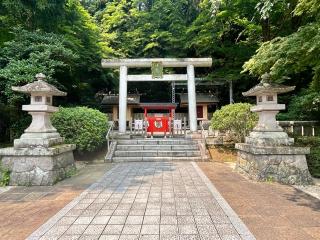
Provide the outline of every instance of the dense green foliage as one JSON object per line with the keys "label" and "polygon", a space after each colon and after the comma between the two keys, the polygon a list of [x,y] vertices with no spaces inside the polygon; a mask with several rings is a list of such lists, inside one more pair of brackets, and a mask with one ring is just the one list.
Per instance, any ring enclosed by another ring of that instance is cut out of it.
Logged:
{"label": "dense green foliage", "polygon": [[0,71],[0,88],[2,89],[7,102],[13,104],[23,96],[20,94],[14,94],[10,87],[22,85],[34,81],[35,75],[40,72],[44,73],[47,77],[47,81],[50,82],[56,83],[53,78],[57,72],[64,72],[74,65],[78,57],[71,49],[71,43],[66,41],[63,37],[55,34],[38,31],[32,32],[20,29],[13,30],[14,40],[5,43],[1,50],[0,61],[3,67]]}
{"label": "dense green foliage", "polygon": [[211,120],[211,127],[216,130],[223,131],[230,131],[231,136],[232,134],[234,142],[243,142],[245,137],[253,128],[256,125],[258,118],[257,114],[250,111],[251,104],[245,103],[235,103],[237,104],[232,104],[224,106],[219,110],[214,113]]}
{"label": "dense green foliage", "polygon": [[105,142],[105,138],[108,128],[108,120],[105,114],[97,110],[85,107],[65,108],[61,107],[58,112],[54,113],[52,120],[53,126],[56,127],[61,136],[65,137],[65,143],[71,143],[76,144],[78,152],[94,151],[98,148]]}
{"label": "dense green foliage", "polygon": [[293,96],[288,106],[288,110],[287,112],[278,114],[277,119],[280,120],[289,120],[319,120],[320,118],[320,92],[318,91],[314,91],[310,89],[302,89],[298,94]]}
{"label": "dense green foliage", "polygon": [[309,156],[308,154],[307,156],[307,161],[309,170],[312,176],[315,177],[320,178],[320,137],[298,137],[296,142],[300,145],[305,146],[311,147]]}
{"label": "dense green foliage", "polygon": [[266,72],[270,72],[273,81],[306,87],[309,89],[303,89],[297,96],[292,98],[289,107],[288,113],[281,116],[291,120],[297,119],[304,120],[320,120],[319,104],[320,98],[320,62],[319,58],[320,50],[320,5],[318,0],[299,0],[293,9],[292,19],[298,19],[300,23],[296,25],[297,30],[290,34],[283,35],[278,36],[267,42],[263,43],[252,58],[244,64],[244,72],[248,72],[254,75],[258,76]]}
{"label": "dense green foliage", "polygon": [[[28,101],[25,96],[11,92],[11,86],[24,84],[33,80],[35,74],[41,71],[47,75],[49,81],[68,93],[68,97],[57,100],[60,105],[81,105],[99,108],[95,97],[98,92],[118,91],[118,71],[103,71],[100,65],[101,57],[213,57],[213,68],[197,69],[197,75],[216,83],[223,84],[215,89],[207,89],[219,96],[221,106],[228,102],[228,82],[233,81],[235,102],[254,101],[243,97],[241,93],[256,84],[260,75],[270,71],[273,80],[297,87],[294,93],[279,99],[288,104],[288,112],[281,115],[281,119],[300,120],[319,120],[320,64],[319,56],[320,50],[320,5],[318,0],[202,0],[196,1],[172,0],[37,0],[1,0],[0,5],[0,115],[0,141],[8,140],[14,124],[26,115],[21,115],[20,106]],[[128,86],[129,93],[138,90],[143,93],[151,100],[169,101],[170,96],[169,83],[133,83]],[[182,73],[180,69],[165,69],[169,72]]]}
{"label": "dense green foliage", "polygon": [[76,105],[99,106],[94,96],[98,91],[111,85],[111,79],[101,68],[100,64],[102,53],[100,42],[99,28],[93,18],[81,4],[79,0],[61,0],[53,1],[45,0],[39,1],[33,0],[29,1],[19,0],[2,0],[0,4],[0,112],[6,112],[6,116],[0,119],[0,141],[12,140],[12,130],[16,122],[25,116],[21,111],[21,105],[29,101],[26,95],[12,93],[11,86],[25,84],[34,80],[35,74],[41,72],[47,75],[47,81],[54,84],[62,90],[68,92],[68,97],[57,100],[61,104]]}

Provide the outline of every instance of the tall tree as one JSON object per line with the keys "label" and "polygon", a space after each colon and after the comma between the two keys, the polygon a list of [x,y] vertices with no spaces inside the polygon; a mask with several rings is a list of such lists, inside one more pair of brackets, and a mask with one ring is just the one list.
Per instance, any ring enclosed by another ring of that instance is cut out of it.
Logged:
{"label": "tall tree", "polygon": [[273,81],[286,83],[299,86],[298,90],[302,87],[306,88],[296,97],[294,96],[289,106],[289,111],[287,117],[299,119],[320,119],[320,62],[319,58],[320,50],[320,6],[317,0],[300,0],[294,10],[294,14],[302,19],[306,23],[295,32],[283,37],[277,37],[270,41],[263,43],[252,58],[244,64],[244,72],[248,72],[253,75],[258,76],[266,72],[270,72]]}

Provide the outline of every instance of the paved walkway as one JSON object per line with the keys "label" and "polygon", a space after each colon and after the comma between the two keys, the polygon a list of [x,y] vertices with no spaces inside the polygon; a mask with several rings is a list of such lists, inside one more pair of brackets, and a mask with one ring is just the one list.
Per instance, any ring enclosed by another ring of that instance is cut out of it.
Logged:
{"label": "paved walkway", "polygon": [[213,183],[222,195],[243,221],[258,240],[320,240],[320,201],[317,199],[291,186],[283,185],[277,183],[257,182],[249,180],[226,165],[221,163],[203,162],[198,164],[199,166]]}
{"label": "paved walkway", "polygon": [[80,169],[77,175],[60,182],[53,186],[11,187],[8,191],[0,193],[0,240],[21,240],[25,239],[51,217],[65,206],[93,183],[100,179],[104,175],[106,171],[113,166],[110,164],[90,164],[84,168]]}
{"label": "paved walkway", "polygon": [[196,164],[190,163],[161,163],[127,163],[119,164],[110,171],[105,174],[101,180],[93,185],[66,206],[46,223],[31,235],[28,239],[96,239],[119,240],[206,240],[218,240],[254,239],[252,235]]}

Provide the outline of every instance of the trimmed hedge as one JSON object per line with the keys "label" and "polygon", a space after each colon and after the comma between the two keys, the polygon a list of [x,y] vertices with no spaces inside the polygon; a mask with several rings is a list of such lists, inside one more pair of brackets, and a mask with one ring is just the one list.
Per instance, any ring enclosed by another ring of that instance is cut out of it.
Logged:
{"label": "trimmed hedge", "polygon": [[253,106],[248,103],[238,103],[234,104],[231,104],[224,106],[219,110],[214,113],[211,120],[211,127],[216,130],[223,131],[228,131],[232,134],[233,142],[243,142],[245,138],[253,128],[256,124],[258,120],[258,116],[256,113],[252,113],[249,109]]}
{"label": "trimmed hedge", "polygon": [[58,112],[54,113],[52,117],[52,122],[54,126],[63,137],[65,137],[65,142],[68,143],[76,144],[78,152],[84,152],[88,151],[91,152],[98,148],[106,141],[105,138],[108,128],[108,119],[106,115],[98,110],[92,109],[86,107],[82,107],[66,108],[60,107]]}

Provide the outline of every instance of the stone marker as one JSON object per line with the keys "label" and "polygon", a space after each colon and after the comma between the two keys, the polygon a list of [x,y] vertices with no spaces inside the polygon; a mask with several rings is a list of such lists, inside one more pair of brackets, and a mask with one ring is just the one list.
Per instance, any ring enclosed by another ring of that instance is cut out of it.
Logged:
{"label": "stone marker", "polygon": [[36,75],[37,81],[31,83],[21,87],[11,87],[14,91],[31,94],[31,101],[30,105],[23,105],[22,109],[28,112],[32,117],[32,122],[19,139],[14,139],[14,147],[8,148],[0,149],[0,158],[2,165],[10,170],[10,185],[51,185],[60,180],[66,177],[69,171],[75,168],[74,162],[73,151],[75,148],[75,144],[63,144],[64,140],[52,125],[50,118],[51,114],[59,110],[57,107],[52,106],[52,96],[66,96],[66,93],[59,90],[45,81],[45,75],[41,73]]}
{"label": "stone marker", "polygon": [[257,105],[252,107],[250,111],[255,112],[259,115],[259,119],[258,123],[249,136],[245,138],[245,143],[237,143],[235,147],[238,151],[237,169],[242,172],[248,174],[250,178],[263,181],[275,181],[287,184],[312,184],[312,178],[309,172],[306,160],[306,154],[310,154],[310,149],[305,147],[293,147],[294,139],[289,137],[278,124],[276,120],[276,116],[279,111],[285,109],[285,104],[277,104],[277,94],[284,93],[294,90],[295,86],[285,86],[269,82],[270,75],[266,73],[262,77],[262,82],[248,91],[243,93],[244,96],[256,96],[257,101]]}

